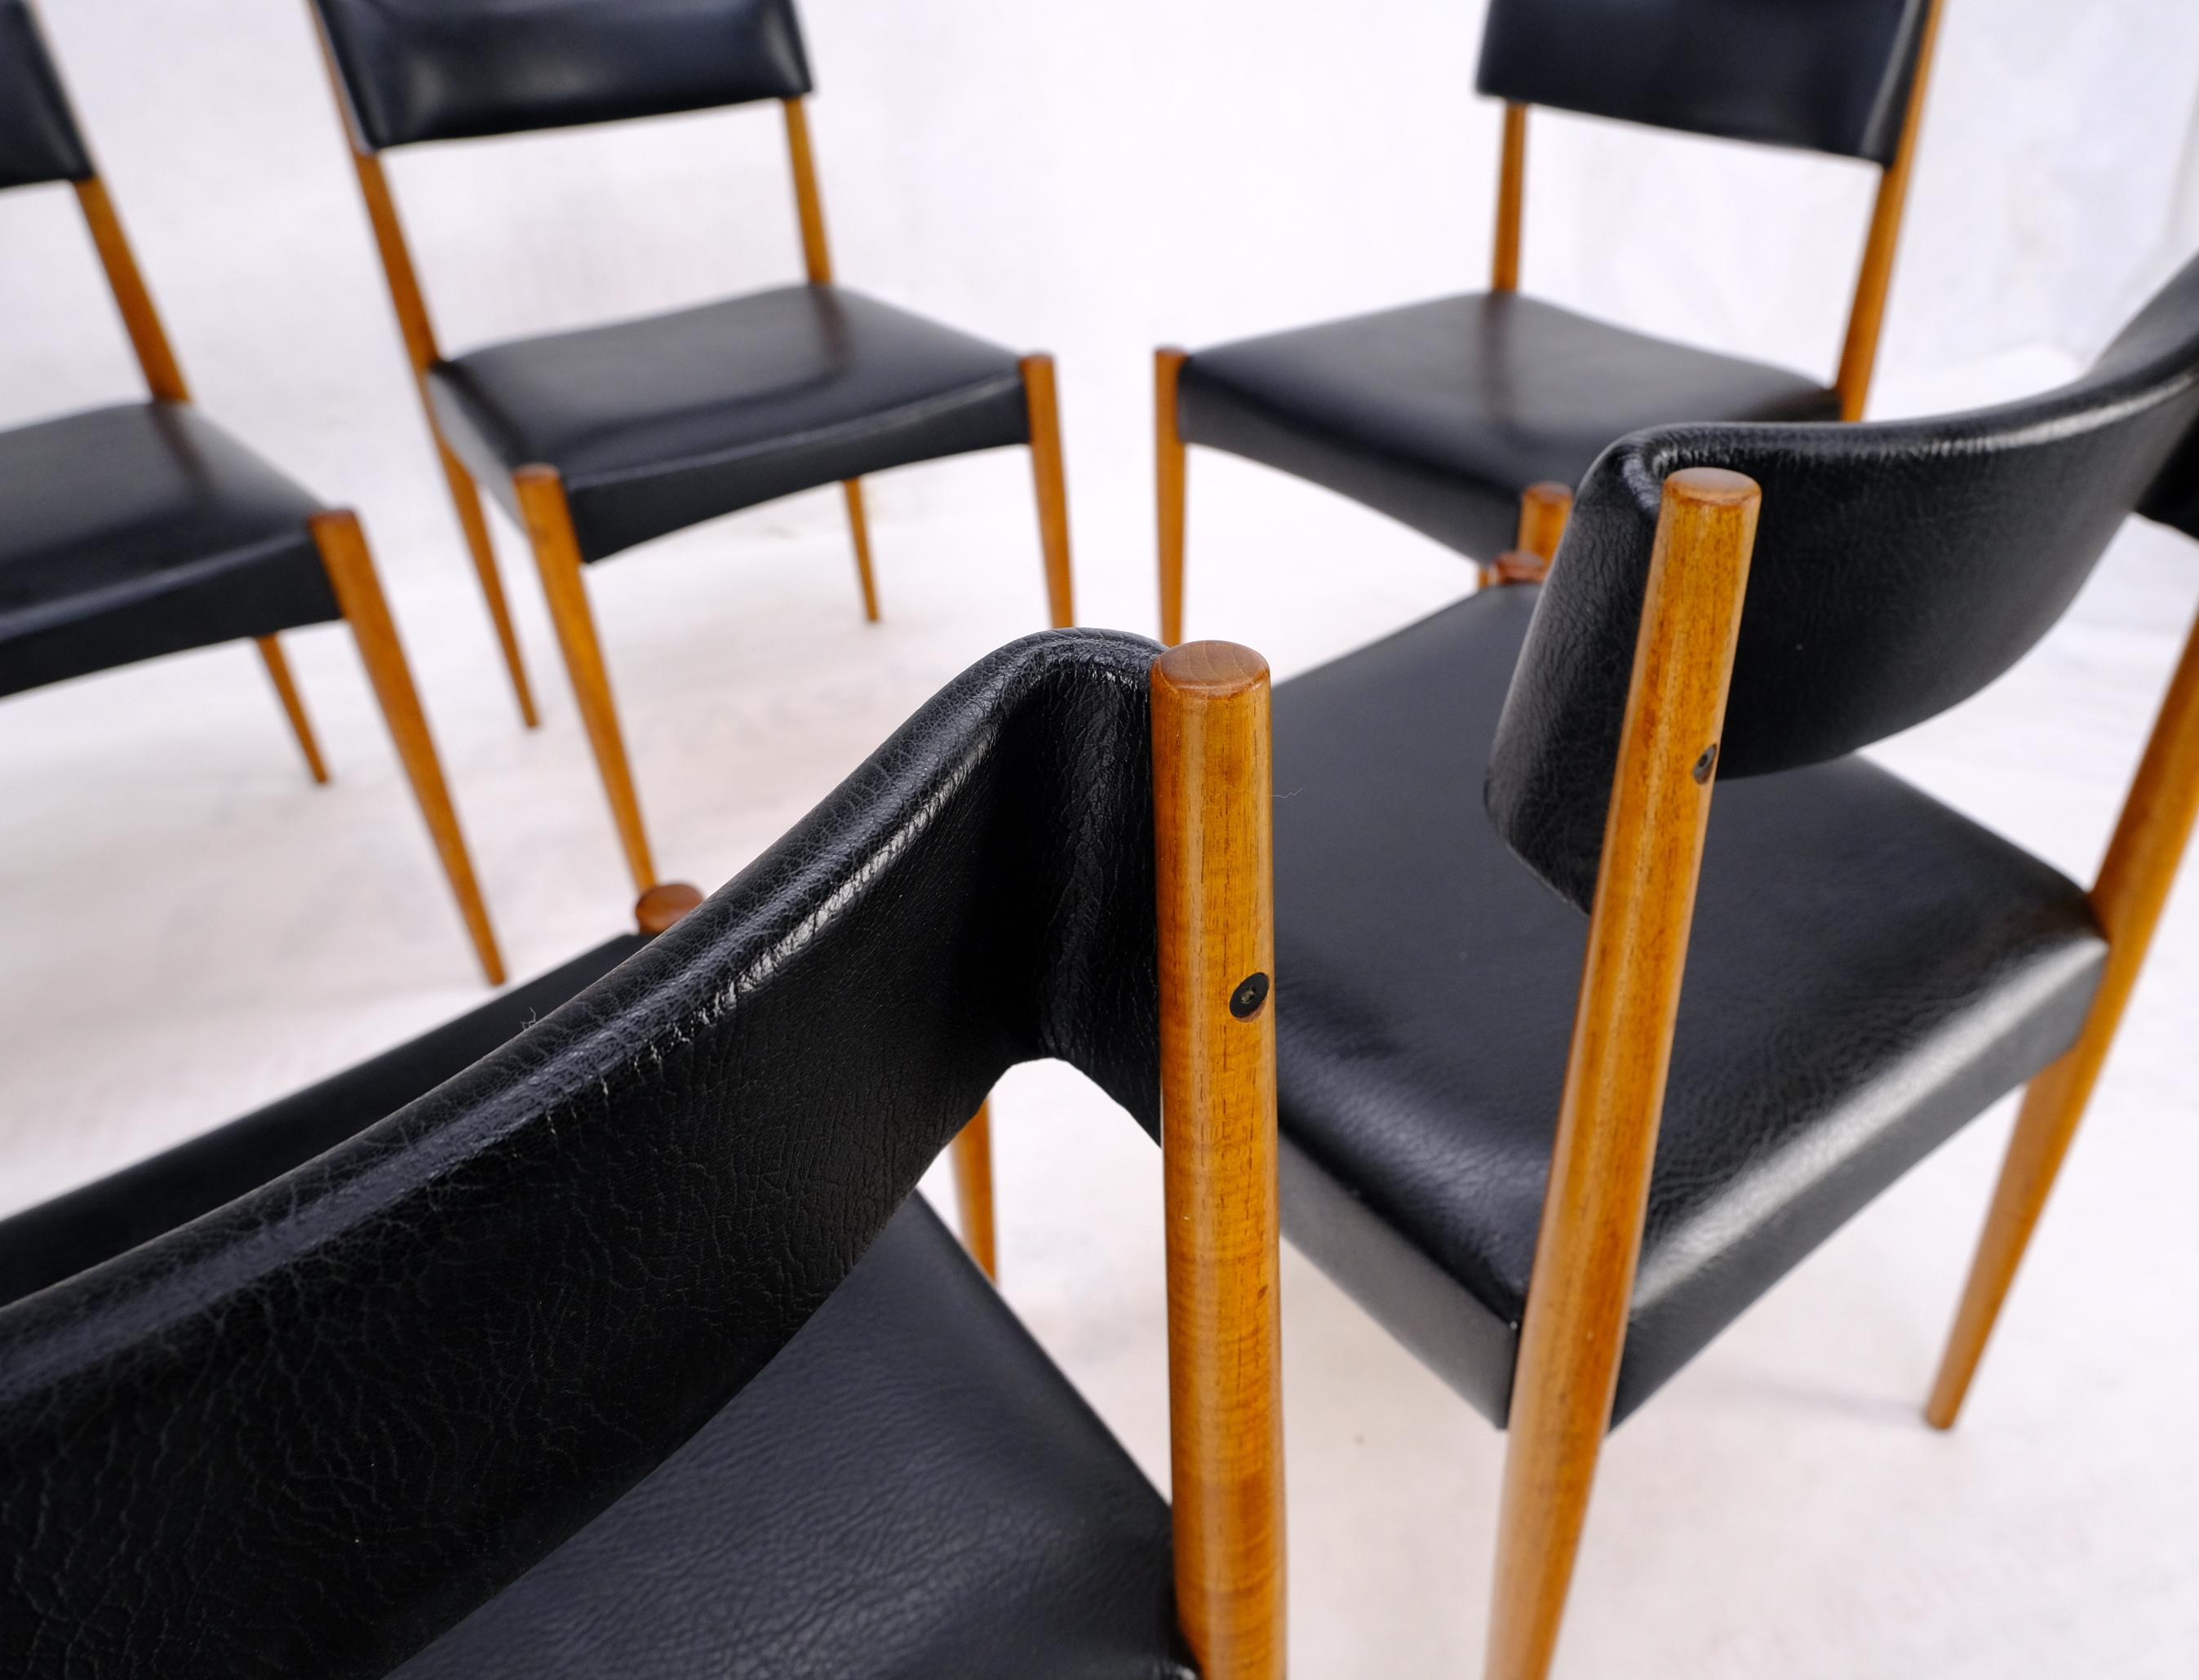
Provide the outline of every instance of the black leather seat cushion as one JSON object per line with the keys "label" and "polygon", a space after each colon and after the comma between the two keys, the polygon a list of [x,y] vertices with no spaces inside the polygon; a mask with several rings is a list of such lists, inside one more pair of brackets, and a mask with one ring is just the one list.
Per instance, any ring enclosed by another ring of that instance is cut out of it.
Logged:
{"label": "black leather seat cushion", "polygon": [[670,1459],[561,1549],[396,1672],[406,1680],[538,1680],[541,1677],[744,1680],[1156,1680],[1193,1674],[1175,1644],[1169,1508],[922,1202],[912,1201],[825,1305],[753,1383]]}
{"label": "black leather seat cushion", "polygon": [[147,401],[102,408],[0,432],[0,693],[7,693],[182,650],[334,620],[341,612],[306,522],[324,505],[186,405]]}
{"label": "black leather seat cushion", "polygon": [[[1538,590],[1519,585],[1484,593],[1278,690],[1274,707],[1280,1075],[1286,1231],[1484,1415],[1504,1418],[1584,954],[1587,918],[1539,884],[1496,836],[1480,798],[1491,733]],[[1829,1234],[1954,1130],[2072,1043],[2097,984],[2105,948],[2082,890],[2056,872],[1871,764],[1850,758],[1771,776],[1722,782],[1716,791],[1617,1415],[1628,1413]]]}
{"label": "black leather seat cushion", "polygon": [[1179,423],[1185,439],[1252,458],[1362,502],[1463,552],[1488,561],[1514,545],[1520,492],[1539,480],[1577,485],[1605,446],[1644,427],[1693,420],[1836,420],[1837,395],[1790,371],[1647,336],[1515,293],[1444,298],[1197,351],[1181,370]]}
{"label": "black leather seat cushion", "polygon": [[666,314],[487,347],[441,365],[429,376],[437,420],[460,456],[517,516],[510,472],[529,464],[552,465],[564,480],[585,557],[596,560],[654,537],[796,491],[917,461],[1027,441],[1030,419],[1015,353],[842,288],[804,285],[769,290]]}

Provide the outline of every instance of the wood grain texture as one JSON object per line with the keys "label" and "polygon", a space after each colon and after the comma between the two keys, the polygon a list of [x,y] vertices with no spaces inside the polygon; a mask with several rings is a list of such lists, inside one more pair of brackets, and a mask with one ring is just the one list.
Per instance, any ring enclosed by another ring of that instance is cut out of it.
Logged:
{"label": "wood grain texture", "polygon": [[1951,1333],[1928,1406],[1927,1417],[1936,1428],[1951,1428],[1958,1417],[1992,1333],[2114,1043],[2199,815],[2199,624],[2194,624],[2141,760],[2090,898],[2110,947],[2103,981],[2075,1047],[2033,1080],[2022,1103]]}
{"label": "wood grain texture", "polygon": [[1280,1342],[1270,696],[1266,662],[1246,649],[1210,641],[1177,647],[1155,662],[1152,681],[1172,1461],[1178,1615],[1206,1680],[1271,1680],[1285,1672],[1285,1568]]}
{"label": "wood grain texture", "polygon": [[255,638],[255,645],[300,749],[312,779],[316,785],[327,785],[330,778],[283,650],[277,636]]}
{"label": "wood grain texture", "polygon": [[1030,433],[1030,447],[1051,627],[1065,629],[1075,623],[1073,576],[1064,452],[1060,429],[1059,395],[1054,360],[1050,354],[1035,353],[1024,357],[1018,364],[1025,389]]}
{"label": "wood grain texture", "polygon": [[1161,633],[1163,645],[1172,647],[1182,641],[1187,487],[1186,447],[1181,434],[1178,407],[1180,376],[1188,353],[1178,348],[1163,348],[1156,352],[1156,471]]}
{"label": "wood grain texture", "polygon": [[996,1284],[999,1280],[989,1103],[982,1105],[950,1146],[962,1240],[977,1263]]}
{"label": "wood grain texture", "polygon": [[189,389],[118,214],[102,181],[95,177],[72,184],[89,231],[150,395],[160,401],[189,402]]}
{"label": "wood grain texture", "polygon": [[1508,294],[1519,289],[1523,231],[1528,106],[1509,102],[1504,106],[1491,275],[1491,291]]}
{"label": "wood grain texture", "polygon": [[506,971],[422,705],[358,519],[348,510],[330,510],[313,516],[310,528],[454,895],[486,977],[493,986],[503,983]]}
{"label": "wood grain texture", "polygon": [[1692,468],[1666,480],[1631,678],[1549,1184],[1527,1302],[1512,1403],[1486,1671],[1489,1680],[1543,1680],[1550,1669],[1603,1437],[1607,1431],[1633,1289],[1726,701],[1758,515],[1758,487],[1738,474]]}
{"label": "wood grain texture", "polygon": [[583,582],[580,551],[562,480],[553,467],[537,464],[521,469],[513,478],[568,672],[635,886],[644,893],[656,884],[656,873],[599,639]]}
{"label": "wood grain texture", "polygon": [[1835,384],[1845,422],[1860,421],[1866,410],[1904,217],[1945,0],[1931,0],[1921,36],[1910,96],[1894,155],[1882,175],[1871,219]]}
{"label": "wood grain texture", "polygon": [[811,284],[825,285],[833,282],[833,271],[805,101],[798,98],[782,101],[806,275]]}

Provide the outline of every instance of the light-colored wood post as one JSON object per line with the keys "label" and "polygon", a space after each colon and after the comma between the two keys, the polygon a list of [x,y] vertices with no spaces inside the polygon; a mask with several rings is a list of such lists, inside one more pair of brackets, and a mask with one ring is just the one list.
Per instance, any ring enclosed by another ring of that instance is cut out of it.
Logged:
{"label": "light-colored wood post", "polygon": [[157,400],[189,402],[189,389],[120,219],[102,181],[96,176],[72,184],[149,394]]}
{"label": "light-colored wood post", "polygon": [[1163,1146],[1165,1184],[1174,1520],[1177,1613],[1205,1680],[1274,1680],[1285,1672],[1285,1569],[1280,1339],[1270,720],[1269,668],[1257,654],[1225,642],[1181,645],[1153,666],[1154,814],[1158,868]]}
{"label": "light-colored wood post", "polygon": [[866,504],[860,479],[844,480],[842,486],[857,565],[860,589],[866,622],[876,623],[881,619],[873,568]]}
{"label": "light-colored wood post", "polygon": [[1500,583],[1543,580],[1560,545],[1571,514],[1574,494],[1566,485],[1545,480],[1529,486],[1522,495],[1514,546],[1480,569],[1479,581],[1484,587]]}
{"label": "light-colored wood post", "polygon": [[1068,516],[1065,457],[1061,436],[1055,366],[1052,355],[1041,353],[1024,356],[1018,364],[1025,389],[1030,433],[1030,445],[1051,627],[1067,628],[1075,623],[1072,563]]}
{"label": "light-colored wood post", "polygon": [[1866,410],[1922,120],[1944,0],[1928,0],[1929,8],[1923,21],[1910,96],[1894,155],[1883,173],[1875,202],[1835,384],[1844,422],[1859,422]]}
{"label": "light-colored wood post", "polygon": [[255,644],[302,752],[313,783],[325,785],[330,779],[283,650],[277,636],[255,638]]}
{"label": "light-colored wood post", "polygon": [[554,468],[537,464],[520,469],[513,479],[563,657],[634,884],[644,892],[656,884],[656,873],[599,639],[584,585],[580,551],[562,479]]}
{"label": "light-colored wood post", "polygon": [[1934,1426],[1946,1430],[1956,1423],[1992,1333],[2114,1042],[2199,814],[2199,625],[2195,623],[2151,733],[2091,896],[2110,948],[2102,982],[2076,1045],[2033,1081],[2024,1099],[1926,1415]]}
{"label": "light-colored wood post", "polygon": [[1187,488],[1186,446],[1181,433],[1178,403],[1181,374],[1188,353],[1179,348],[1163,348],[1156,352],[1156,468],[1161,641],[1172,648],[1182,640],[1183,629]]}
{"label": "light-colored wood post", "polygon": [[309,527],[365,667],[486,976],[492,985],[502,984],[506,974],[486,907],[418,695],[359,522],[349,510],[331,510],[314,515]]}
{"label": "light-colored wood post", "polygon": [[1486,1671],[1488,1680],[1543,1680],[1550,1667],[1623,1353],[1724,712],[1758,515],[1759,487],[1739,474],[1690,468],[1666,480],[1635,657],[1550,1175],[1530,1286],[1513,1396]]}
{"label": "light-colored wood post", "polygon": [[996,1284],[999,1280],[989,1103],[982,1105],[950,1146],[962,1239],[977,1263]]}
{"label": "light-colored wood post", "polygon": [[1504,107],[1499,180],[1492,262],[1491,290],[1497,293],[1515,293],[1519,284],[1525,174],[1527,105],[1508,102]]}

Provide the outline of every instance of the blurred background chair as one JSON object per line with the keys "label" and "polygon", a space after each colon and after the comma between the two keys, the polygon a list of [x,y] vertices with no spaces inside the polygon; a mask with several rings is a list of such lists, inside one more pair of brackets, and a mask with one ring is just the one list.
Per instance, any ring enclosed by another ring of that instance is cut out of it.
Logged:
{"label": "blurred background chair", "polygon": [[[1182,638],[1187,443],[1244,456],[1351,498],[1480,561],[1485,584],[1501,552],[1517,546],[1548,557],[1563,526],[1565,495],[1610,441],[1648,426],[1689,421],[1860,419],[1870,382],[1922,114],[1939,0],[1840,0],[1768,7],[1747,0],[1661,0],[1618,8],[1599,0],[1490,0],[1478,89],[1506,102],[1491,289],[1195,351],[1159,350],[1156,365],[1159,569],[1163,641]],[[1519,294],[1527,112],[1535,104],[1681,131],[1852,157],[1880,167],[1881,176],[1834,383],[1636,333]],[[1522,507],[1524,496],[1546,485],[1539,506]]]}
{"label": "blurred background chair", "polygon": [[1601,1438],[1840,1225],[2003,1094],[2032,1082],[1928,1416],[1949,1427],[2118,1026],[2199,808],[2199,630],[2187,645],[2091,890],[1856,754],[1956,704],[2001,675],[2053,625],[2134,509],[2199,535],[2199,261],[2171,282],[2081,379],[2046,394],[1975,413],[1854,427],[1723,424],[1649,430],[1609,451],[1589,474],[1548,581],[1483,591],[1372,647],[1282,685],[1276,698],[1278,948],[1285,996],[1279,1053],[1286,1222],[1294,1243],[1511,1438],[1487,1673],[1502,1680],[1548,1673]]}
{"label": "blurred background chair", "polygon": [[[314,0],[373,230],[440,458],[528,722],[535,715],[475,486],[483,483],[531,541],[565,661],[636,885],[653,884],[655,869],[581,569],[650,539],[811,487],[843,483],[866,616],[878,616],[860,476],[907,464],[1019,443],[1032,450],[1052,623],[1073,621],[1070,557],[1054,370],[1050,356],[1013,353],[835,285],[804,103],[812,82],[792,0],[448,0],[428,9],[398,0]],[[778,101],[785,116],[808,283],[604,326],[512,341],[446,359],[438,346],[379,155],[400,146],[762,102]]]}
{"label": "blurred background chair", "polygon": [[200,415],[55,71],[24,0],[0,0],[0,189],[67,183],[74,190],[152,398],[0,431],[0,694],[11,693],[173,652],[247,638],[255,644],[317,784],[329,776],[278,639],[280,632],[341,619],[349,625],[480,960],[492,984],[504,979],[501,958],[429,727],[358,519],[300,487]]}
{"label": "blurred background chair", "polygon": [[[909,1675],[1276,1680],[1284,1673],[1280,1404],[1267,672],[1255,655],[1210,643],[1155,659],[1141,639],[1082,633],[1035,637],[986,659],[942,694],[774,849],[665,935],[616,940],[467,1018],[150,1163],[0,1225],[0,1532],[27,1596],[0,1618],[0,1660],[20,1674],[66,1649],[92,1671],[326,1676]],[[910,1192],[975,1102],[1011,1062],[1047,1055],[1075,1063],[1165,1143],[1175,1513]],[[643,900],[645,935],[694,901],[662,890]]]}

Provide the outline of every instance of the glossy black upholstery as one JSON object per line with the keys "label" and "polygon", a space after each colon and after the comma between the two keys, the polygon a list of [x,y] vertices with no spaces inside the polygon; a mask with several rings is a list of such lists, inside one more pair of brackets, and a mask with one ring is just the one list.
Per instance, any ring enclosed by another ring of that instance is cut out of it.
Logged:
{"label": "glossy black upholstery", "polygon": [[2061,615],[2128,514],[2144,506],[2189,511],[2189,441],[2199,410],[2199,260],[2169,282],[2080,379],[2044,395],[1973,413],[1854,428],[1688,427],[1637,436],[1613,447],[1585,481],[1523,657],[1490,764],[1489,804],[1501,833],[1555,886],[1584,906],[1593,884],[1661,483],[1671,471],[1710,464],[1749,474],[1763,487],[1764,505],[1719,764],[1721,780],[1831,759],[1930,717],[1973,694],[2013,664]]}
{"label": "glossy black upholstery", "polygon": [[1541,480],[1575,485],[1614,436],[1684,416],[1786,421],[1837,419],[1837,396],[1799,374],[1637,334],[1521,295],[1473,295],[1447,298],[1200,350],[1180,374],[1179,426],[1184,439],[1250,458],[1343,493],[1465,553],[1491,558],[1513,545],[1521,491]]}
{"label": "glossy black upholstery", "polygon": [[74,181],[90,178],[96,172],[52,61],[25,0],[0,0],[0,190],[58,181]]}
{"label": "glossy black upholstery", "polygon": [[1476,85],[1482,93],[1502,99],[1710,135],[1810,149],[1887,163],[1898,145],[1929,0],[1490,0]]}
{"label": "glossy black upholstery", "polygon": [[792,0],[314,0],[346,83],[360,135],[375,148],[604,121],[805,95],[812,84]]}
{"label": "glossy black upholstery", "polygon": [[584,557],[592,561],[718,515],[802,490],[927,458],[1028,441],[1030,421],[1016,354],[840,287],[793,286],[639,319],[490,347],[440,364],[429,379],[438,427],[469,467],[518,519],[512,472],[533,463],[556,466],[565,485]]}
{"label": "glossy black upholstery", "polygon": [[[847,1642],[867,1632],[866,1672],[1174,1676],[1165,1508],[919,1215],[876,1246],[922,1172],[1012,1061],[1059,1055],[1153,1126],[1158,1059],[1147,643],[1076,633],[1032,638],[985,661],[945,691],[781,843],[676,927],[514,1039],[360,1133],[187,1224],[0,1309],[0,1666],[13,1673],[378,1676],[417,1658],[417,1672],[843,1674]],[[662,1612],[684,1580],[709,1586],[678,1640]],[[964,1606],[987,1617],[993,1637],[947,1623]],[[855,1456],[866,1440],[902,1456],[884,1467]],[[834,1297],[869,1250],[876,1269]]]}
{"label": "glossy black upholstery", "polygon": [[339,606],[306,522],[325,505],[187,405],[145,401],[98,409],[0,432],[0,695],[160,655],[337,619]]}

